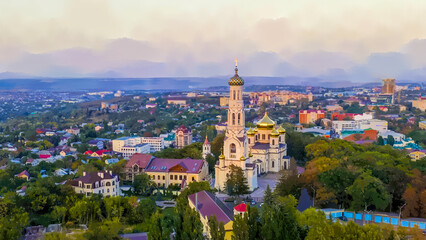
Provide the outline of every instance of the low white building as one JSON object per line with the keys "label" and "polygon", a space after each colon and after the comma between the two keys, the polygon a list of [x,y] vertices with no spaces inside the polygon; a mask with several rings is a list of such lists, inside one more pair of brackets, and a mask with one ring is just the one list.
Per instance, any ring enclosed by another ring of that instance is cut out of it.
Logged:
{"label": "low white building", "polygon": [[388,122],[384,120],[374,119],[373,120],[373,115],[369,113],[365,113],[362,115],[358,115],[354,116],[354,120],[344,121],[332,121],[332,128],[336,130],[336,132],[340,133],[343,130],[362,129],[360,130],[371,129],[378,131],[379,133],[388,131]]}
{"label": "low white building", "polygon": [[389,137],[387,136],[392,136],[396,142],[402,142],[405,138],[406,136],[404,134],[398,133],[390,130],[386,130],[388,131],[380,132],[377,134],[380,136],[382,136],[382,138],[386,139]]}
{"label": "low white building", "polygon": [[143,143],[145,144],[140,144],[133,146],[125,146],[121,147],[121,149],[120,153],[122,153],[123,157],[127,159],[131,157],[133,154],[137,153],[141,153],[145,154],[150,153],[151,149],[151,145],[149,144]]}
{"label": "low white building", "polygon": [[149,144],[151,147],[150,152],[162,151],[160,150],[164,149],[164,139],[160,137],[142,137],[142,143]]}

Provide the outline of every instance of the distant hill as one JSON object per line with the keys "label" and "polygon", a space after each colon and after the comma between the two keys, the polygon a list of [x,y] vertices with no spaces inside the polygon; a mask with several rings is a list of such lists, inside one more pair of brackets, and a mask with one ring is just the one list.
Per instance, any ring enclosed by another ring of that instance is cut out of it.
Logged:
{"label": "distant hill", "polygon": [[[167,90],[190,91],[194,89],[200,89],[212,91],[220,91],[228,89],[228,82],[229,76],[222,76],[205,78],[191,77],[174,78],[170,77],[164,78],[46,78],[27,76],[24,74],[5,72],[0,74],[0,90],[15,90],[19,89],[40,90],[63,91],[72,91],[85,90],[94,91],[107,90],[111,91],[116,90],[151,90],[158,89]],[[355,86],[380,86],[381,82],[369,83],[354,83],[347,81],[329,81],[319,78],[283,77],[272,77],[250,76],[244,78],[246,88],[256,85],[285,86],[285,85],[294,86],[307,86],[318,87],[339,88]],[[414,83],[407,81],[407,84],[415,84],[420,85],[425,83]],[[398,82],[397,85],[406,85]]]}

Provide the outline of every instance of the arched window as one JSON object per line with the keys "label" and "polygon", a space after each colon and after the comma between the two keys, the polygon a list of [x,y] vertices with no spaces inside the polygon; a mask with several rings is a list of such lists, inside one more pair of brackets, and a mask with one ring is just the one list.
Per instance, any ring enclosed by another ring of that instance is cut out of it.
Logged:
{"label": "arched window", "polygon": [[287,162],[284,162],[284,169],[287,169]]}
{"label": "arched window", "polygon": [[238,124],[240,124],[241,114],[242,113],[238,113]]}
{"label": "arched window", "polygon": [[111,186],[111,183],[110,182],[106,182],[106,186]]}
{"label": "arched window", "polygon": [[272,145],[275,145],[275,140],[273,138],[272,143]]}
{"label": "arched window", "polygon": [[250,138],[248,138],[248,144],[250,144],[251,140],[250,142]]}
{"label": "arched window", "polygon": [[237,94],[237,100],[240,100],[240,91],[237,91],[238,96]]}
{"label": "arched window", "polygon": [[235,125],[235,113],[232,113],[232,125]]}
{"label": "arched window", "polygon": [[265,134],[262,134],[262,140],[265,140]]}
{"label": "arched window", "polygon": [[236,100],[236,92],[237,91],[233,90],[233,100]]}
{"label": "arched window", "polygon": [[274,161],[272,161],[272,168],[274,168]]}
{"label": "arched window", "polygon": [[232,153],[236,153],[236,146],[233,142],[230,146],[230,152]]}

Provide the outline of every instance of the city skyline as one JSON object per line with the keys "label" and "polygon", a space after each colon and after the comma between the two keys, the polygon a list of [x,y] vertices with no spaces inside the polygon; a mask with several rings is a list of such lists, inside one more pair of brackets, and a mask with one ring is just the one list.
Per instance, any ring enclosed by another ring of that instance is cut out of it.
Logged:
{"label": "city skyline", "polygon": [[169,1],[128,1],[124,3],[116,1],[46,1],[39,3],[28,1],[0,2],[0,8],[5,10],[0,17],[3,32],[0,38],[0,78],[23,76],[52,77],[128,77],[132,78],[155,77],[212,77],[229,75],[233,59],[238,57],[243,76],[306,77],[316,77],[331,81],[371,82],[384,78],[394,78],[405,81],[422,82],[426,74],[426,22],[418,21],[426,8],[426,4],[413,1],[400,1],[350,2],[328,1],[319,3],[315,1],[270,1],[261,3],[236,1],[232,2],[218,1],[214,5],[196,1],[173,2]]}

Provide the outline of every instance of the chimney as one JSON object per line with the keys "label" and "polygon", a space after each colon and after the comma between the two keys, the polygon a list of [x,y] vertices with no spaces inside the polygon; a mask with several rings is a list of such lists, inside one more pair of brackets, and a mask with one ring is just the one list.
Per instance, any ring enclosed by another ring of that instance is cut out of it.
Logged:
{"label": "chimney", "polygon": [[195,208],[197,212],[198,210],[198,193],[199,192],[195,193]]}

